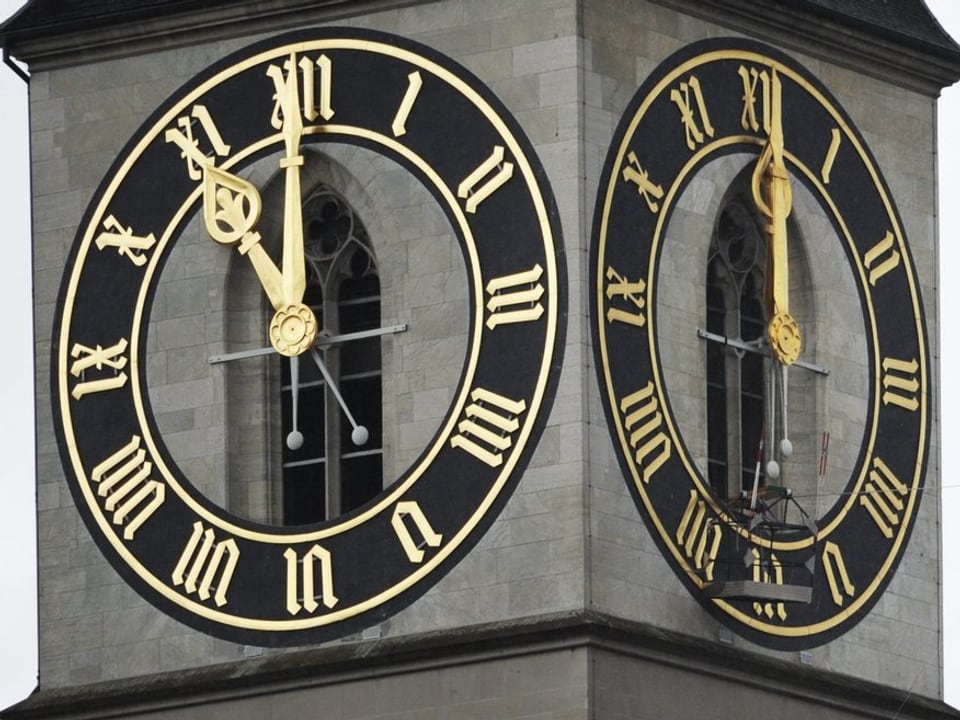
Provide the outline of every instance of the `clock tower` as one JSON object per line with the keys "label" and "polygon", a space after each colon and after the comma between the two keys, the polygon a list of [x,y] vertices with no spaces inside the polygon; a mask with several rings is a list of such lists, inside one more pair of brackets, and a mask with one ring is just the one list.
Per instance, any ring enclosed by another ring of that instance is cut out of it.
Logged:
{"label": "clock tower", "polygon": [[960,77],[960,50],[921,2],[681,0],[484,2],[392,0],[59,3],[32,1],[0,28],[4,50],[29,68],[37,386],[40,688],[4,717],[279,716],[319,708],[333,717],[465,716],[587,718],[725,716],[775,704],[781,717],[960,717],[943,703],[940,513],[939,451],[936,159],[936,96]]}

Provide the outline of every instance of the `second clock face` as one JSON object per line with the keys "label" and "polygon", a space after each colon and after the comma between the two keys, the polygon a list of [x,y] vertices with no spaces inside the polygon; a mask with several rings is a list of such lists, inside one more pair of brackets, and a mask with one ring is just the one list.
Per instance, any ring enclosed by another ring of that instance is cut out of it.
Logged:
{"label": "second clock face", "polygon": [[307,643],[333,638],[382,621],[421,595],[477,542],[514,489],[546,420],[562,348],[564,291],[557,212],[543,172],[519,126],[479,80],[439,53],[390,35],[333,29],[280,36],[225,58],[176,92],[132,137],[102,183],[84,217],[64,276],[54,341],[54,410],[70,487],[87,526],[114,567],[149,601],[194,627],[226,639],[258,645]]}
{"label": "second clock face", "polygon": [[591,255],[592,317],[599,377],[611,436],[635,504],[666,559],[695,598],[716,618],[753,642],[781,649],[805,648],[828,642],[860,621],[882,595],[904,551],[917,514],[929,440],[929,359],[919,288],[903,229],[892,198],[862,137],[827,89],[800,64],[771,48],[739,39],[696,43],[668,59],[642,85],[622,117],[608,154],[598,196]]}

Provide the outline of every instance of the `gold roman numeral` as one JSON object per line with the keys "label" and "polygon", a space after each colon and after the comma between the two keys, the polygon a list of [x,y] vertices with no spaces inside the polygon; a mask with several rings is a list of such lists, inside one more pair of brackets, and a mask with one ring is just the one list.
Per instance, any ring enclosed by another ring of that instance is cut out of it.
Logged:
{"label": "gold roman numeral", "polygon": [[[759,70],[754,67],[748,68],[741,65],[738,69],[738,74],[742,80],[743,90],[743,108],[741,116],[741,126],[743,130],[757,133],[762,128],[766,133],[770,133],[771,91],[771,85],[770,74],[768,70]],[[757,97],[758,85],[760,92],[759,102]],[[759,118],[757,107],[760,102]]]}
{"label": "gold roman numeral", "polygon": [[[208,164],[210,154],[222,157],[228,156],[231,147],[224,142],[217,127],[205,106],[199,104],[192,107],[190,115],[181,117],[176,120],[176,127],[168,129],[165,133],[164,140],[180,148],[180,156],[185,160],[188,174],[191,180],[198,181],[202,179],[204,166]],[[195,133],[195,127],[198,123],[207,139],[208,150],[201,149],[199,137]]]}
{"label": "gold roman numeral", "polygon": [[[312,65],[308,58],[302,58],[299,64],[304,76],[303,89],[303,102],[304,114],[307,119],[312,121],[319,117],[325,121],[329,121],[333,117],[334,113],[331,102],[332,88],[332,63],[326,55],[320,55]],[[319,94],[317,90],[316,75],[319,75]]]}
{"label": "gold roman numeral", "polygon": [[326,55],[322,54],[314,60],[304,55],[297,62],[294,55],[281,66],[275,65],[268,66],[266,73],[274,83],[274,104],[271,120],[271,126],[278,130],[283,127],[284,105],[289,95],[289,83],[297,81],[294,73],[299,72],[301,91],[299,95],[301,99],[301,107],[297,109],[307,121],[312,122],[319,118],[326,122],[334,116],[335,112],[332,106],[332,63]]}
{"label": "gold roman numeral", "polygon": [[[783,585],[783,568],[775,553],[770,553],[768,560],[764,561],[757,549],[752,547],[751,552],[754,559],[752,568],[753,582],[770,584]],[[752,604],[756,616],[765,616],[771,621],[775,616],[782,621],[786,621],[787,617],[785,602],[769,602],[763,603],[756,601]]]}
{"label": "gold roman numeral", "polygon": [[147,262],[146,251],[152,248],[156,241],[152,233],[145,236],[135,235],[131,227],[125,227],[111,214],[103,222],[103,232],[94,240],[98,249],[102,251],[107,247],[116,247],[120,255],[127,257],[136,267],[141,267]]}
{"label": "gold roman numeral", "polygon": [[518,417],[526,408],[524,400],[516,401],[482,388],[476,388],[469,393],[472,403],[464,409],[464,418],[458,425],[459,433],[451,438],[451,446],[463,450],[491,467],[499,467],[503,461],[503,453],[512,446],[512,437],[520,427]]}
{"label": "gold roman numeral", "polygon": [[489,298],[486,307],[490,313],[485,324],[491,330],[501,325],[535,321],[543,315],[544,309],[540,301],[544,293],[544,287],[539,281],[543,272],[542,267],[538,263],[529,270],[491,279],[485,288]]}
{"label": "gold roman numeral", "polygon": [[886,539],[892,539],[894,527],[901,523],[905,507],[903,500],[908,494],[908,487],[899,480],[879,457],[874,457],[863,494],[860,495],[860,504],[866,509]]}
{"label": "gold roman numeral", "polygon": [[871,286],[875,286],[878,280],[898,266],[900,262],[900,254],[894,245],[894,237],[891,231],[887,231],[883,239],[864,254],[863,261],[864,266],[869,272],[868,280]]}
{"label": "gold roman numeral", "polygon": [[[514,166],[512,162],[504,162],[505,149],[501,145],[496,145],[488,158],[482,163],[462,181],[458,187],[457,194],[458,198],[465,200],[465,209],[467,213],[475,213],[478,206],[512,177]],[[485,182],[481,183],[486,178]]]}
{"label": "gold roman numeral", "polygon": [[664,193],[662,186],[651,181],[647,171],[641,167],[635,152],[629,151],[627,158],[628,162],[624,166],[622,170],[622,177],[624,181],[635,184],[638,194],[644,199],[650,212],[656,214],[659,209],[659,202],[662,198]]}
{"label": "gold roman numeral", "polygon": [[[624,417],[624,427],[629,434],[628,441],[635,452],[635,460],[642,468],[642,478],[644,483],[648,483],[653,475],[670,457],[672,450],[672,443],[663,430],[663,418],[651,380],[643,389],[626,396],[619,403],[620,410]],[[648,461],[648,457],[656,451],[656,455]]]}
{"label": "gold roman numeral", "polygon": [[826,541],[821,557],[824,570],[833,601],[838,606],[842,607],[846,598],[852,598],[855,592],[855,587],[850,580],[840,548],[833,541]]}
{"label": "gold roman numeral", "polygon": [[[296,615],[302,610],[313,614],[320,606],[317,599],[328,609],[332,609],[338,602],[333,585],[332,557],[329,551],[319,545],[314,544],[301,559],[294,549],[289,547],[284,552],[287,572],[286,595],[286,608],[289,614]],[[316,584],[318,566],[319,566],[320,592],[318,596]]]}
{"label": "gold roman numeral", "polygon": [[840,147],[841,141],[841,134],[839,128],[833,128],[831,132],[831,141],[826,154],[821,170],[821,179],[825,186],[830,183],[830,175]]}
{"label": "gold roman numeral", "polygon": [[[641,327],[645,325],[645,301],[643,295],[645,291],[645,282],[641,278],[633,283],[620,274],[610,265],[606,272],[607,285],[605,293],[610,305],[607,310],[606,317],[609,324],[615,321]],[[613,307],[613,300],[618,297],[627,305],[627,309]]]}
{"label": "gold roman numeral", "polygon": [[716,518],[707,514],[707,505],[697,492],[692,489],[689,496],[689,500],[676,532],[676,539],[679,547],[689,560],[694,571],[700,575],[703,581],[712,582],[714,578],[714,566],[719,550],[722,537],[722,530]]}
{"label": "gold roman numeral", "polygon": [[[441,534],[435,532],[417,502],[413,501],[400,501],[395,507],[391,520],[391,524],[410,562],[418,564],[422,562],[426,552],[422,548],[426,546],[433,548],[439,547],[443,539]],[[410,526],[411,522],[420,538],[419,542],[415,541]]]}
{"label": "gold roman numeral", "polygon": [[123,527],[124,540],[132,540],[138,528],[146,522],[165,501],[165,485],[150,478],[152,471],[152,463],[146,460],[146,451],[140,447],[141,437],[134,435],[130,442],[93,468],[90,475],[91,481],[97,485],[97,496],[106,499],[104,506],[106,511],[113,514],[110,522]]}
{"label": "gold roman numeral", "polygon": [[920,385],[917,375],[920,366],[915,358],[907,361],[891,358],[884,358],[881,363],[882,369],[882,384],[884,391],[882,395],[882,401],[884,405],[892,404],[912,412],[917,410],[919,406],[917,395]]}
{"label": "gold roman numeral", "polygon": [[412,110],[421,89],[423,81],[419,71],[413,71],[408,76],[408,86],[391,126],[394,137],[399,137],[406,134],[406,122]]}
{"label": "gold roman numeral", "polygon": [[[86,395],[120,388],[125,385],[128,377],[123,370],[127,364],[127,358],[123,356],[128,344],[126,339],[121,338],[118,342],[107,348],[97,345],[93,348],[77,343],[71,347],[71,356],[75,361],[71,364],[70,373],[74,378],[81,378],[81,382],[76,383],[70,394],[78,401]],[[94,369],[99,372],[106,371],[102,377],[88,378]]]}
{"label": "gold roman numeral", "polygon": [[681,82],[679,87],[671,90],[670,99],[677,107],[680,113],[680,118],[684,129],[687,148],[692,151],[705,142],[707,137],[714,138],[715,132],[710,120],[699,80],[696,76],[691,75],[687,82]]}
{"label": "gold roman numeral", "polygon": [[217,606],[221,607],[227,603],[227,592],[239,559],[239,549],[234,538],[216,541],[213,529],[204,527],[200,521],[196,521],[193,526],[193,530],[172,573],[172,580],[175,587],[182,586],[188,594],[197,593],[200,600],[205,601],[213,597]]}

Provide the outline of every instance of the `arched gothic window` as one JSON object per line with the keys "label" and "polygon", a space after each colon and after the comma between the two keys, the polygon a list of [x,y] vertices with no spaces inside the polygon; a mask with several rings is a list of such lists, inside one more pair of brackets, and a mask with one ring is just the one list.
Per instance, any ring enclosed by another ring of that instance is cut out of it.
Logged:
{"label": "arched gothic window", "polygon": [[[735,350],[719,342],[707,342],[706,347],[708,466],[709,483],[718,497],[725,499],[752,485],[764,426],[765,406],[764,357],[757,353]],[[706,291],[707,331],[719,336],[761,346],[765,332],[764,278],[766,263],[766,242],[746,200],[739,196],[728,200],[719,215],[709,248]]]}
{"label": "arched gothic window", "polygon": [[[302,447],[286,441],[282,448],[283,524],[293,525],[317,522],[346,513],[380,493],[383,483],[381,394],[381,350],[379,337],[375,336],[323,345],[316,351],[357,423],[365,427],[370,437],[361,444],[354,443],[351,424],[336,396],[336,390],[325,381],[313,351],[283,363],[281,399],[283,439],[294,429],[294,403],[298,430],[303,436]],[[332,337],[380,328],[380,284],[376,259],[365,228],[345,199],[328,187],[321,185],[303,203],[304,238],[308,280],[304,302],[312,307],[321,329],[321,337]],[[291,370],[293,363],[299,363],[296,388]]]}

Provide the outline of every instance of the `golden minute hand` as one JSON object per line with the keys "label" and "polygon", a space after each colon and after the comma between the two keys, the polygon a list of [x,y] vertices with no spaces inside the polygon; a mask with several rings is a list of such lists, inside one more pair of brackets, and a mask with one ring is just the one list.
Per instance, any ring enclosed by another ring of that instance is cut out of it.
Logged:
{"label": "golden minute hand", "polygon": [[295,53],[291,53],[285,78],[282,68],[272,64],[266,72],[274,81],[277,102],[281,115],[281,133],[285,147],[285,155],[279,162],[285,173],[285,189],[280,288],[281,304],[270,323],[269,332],[271,343],[278,352],[289,357],[301,355],[314,345],[318,328],[316,318],[311,308],[303,303],[306,284],[306,274],[303,231],[300,169],[304,162],[300,149],[303,127],[298,86],[298,69]]}
{"label": "golden minute hand", "polygon": [[[295,55],[291,53],[286,81],[275,83],[278,89],[278,99],[282,114],[282,133],[287,155],[280,160],[280,167],[285,170],[285,195],[283,229],[282,274],[283,298],[287,304],[297,304],[302,302],[306,286],[300,172],[304,159],[300,152],[300,143],[303,131],[298,84],[298,72]],[[273,65],[268,72],[281,73],[281,69]]]}
{"label": "golden minute hand", "polygon": [[801,341],[799,327],[789,311],[789,277],[786,221],[792,206],[792,193],[789,175],[783,159],[784,145],[782,122],[781,85],[777,72],[773,68],[770,83],[770,124],[768,138],[754,171],[752,187],[755,204],[768,221],[765,228],[768,239],[768,286],[769,316],[768,333],[773,354],[778,361],[786,365],[792,364],[799,356]]}

